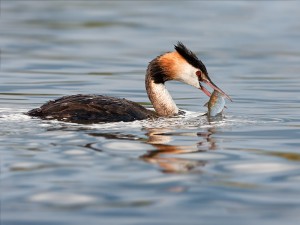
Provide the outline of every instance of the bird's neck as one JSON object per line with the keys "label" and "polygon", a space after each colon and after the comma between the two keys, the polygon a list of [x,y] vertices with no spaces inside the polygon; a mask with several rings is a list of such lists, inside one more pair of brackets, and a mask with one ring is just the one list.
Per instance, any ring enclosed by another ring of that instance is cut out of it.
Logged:
{"label": "bird's neck", "polygon": [[159,116],[163,116],[167,117],[177,115],[179,110],[163,82],[161,83],[155,83],[155,81],[151,75],[148,69],[146,77],[146,90],[149,98],[156,112]]}

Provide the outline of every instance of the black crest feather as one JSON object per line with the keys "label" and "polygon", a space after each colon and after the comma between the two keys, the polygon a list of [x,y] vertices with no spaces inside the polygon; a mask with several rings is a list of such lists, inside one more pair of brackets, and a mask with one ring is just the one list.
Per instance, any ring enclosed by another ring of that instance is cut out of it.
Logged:
{"label": "black crest feather", "polygon": [[206,75],[208,75],[207,70],[205,66],[202,62],[202,61],[198,59],[196,55],[190,50],[186,48],[186,47],[182,42],[178,42],[176,46],[175,44],[175,50],[190,64],[196,68],[198,68]]}

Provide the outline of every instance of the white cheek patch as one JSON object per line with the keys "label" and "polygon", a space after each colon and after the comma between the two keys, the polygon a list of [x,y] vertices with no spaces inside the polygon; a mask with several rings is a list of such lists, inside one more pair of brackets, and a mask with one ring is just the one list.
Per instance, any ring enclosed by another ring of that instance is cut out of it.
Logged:
{"label": "white cheek patch", "polygon": [[186,63],[182,65],[180,71],[178,71],[178,73],[175,79],[175,80],[188,84],[197,88],[200,88],[198,77],[196,74],[196,72],[199,70],[187,63]]}

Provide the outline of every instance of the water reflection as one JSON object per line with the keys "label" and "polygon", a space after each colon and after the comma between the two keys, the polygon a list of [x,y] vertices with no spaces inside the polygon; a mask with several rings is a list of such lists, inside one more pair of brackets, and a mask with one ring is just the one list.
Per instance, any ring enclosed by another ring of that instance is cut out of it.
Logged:
{"label": "water reflection", "polygon": [[170,156],[168,155],[186,154],[184,153],[196,152],[193,150],[188,148],[191,146],[172,146],[161,144],[157,145],[157,144],[153,145],[158,149],[154,151],[151,151],[141,156],[140,159],[141,159],[148,163],[154,164],[160,167],[163,173],[182,173],[192,171],[199,167],[202,167],[206,165],[207,161],[205,160],[200,160],[186,159],[178,158],[174,156]]}
{"label": "water reflection", "polygon": [[211,136],[217,131],[216,128],[211,127],[213,128],[208,128],[207,131],[203,132],[198,132],[197,135],[201,137],[205,140],[198,142],[197,146],[199,151],[200,150],[204,151],[211,150],[215,150],[217,149],[216,140]]}
{"label": "water reflection", "polygon": [[[145,133],[147,137],[146,139],[130,134],[130,135],[119,132],[111,133],[89,133],[90,136],[97,137],[102,137],[106,139],[111,139],[135,141],[142,142],[150,145],[154,148],[139,156],[138,158],[148,163],[156,165],[165,173],[176,173],[199,172],[201,167],[204,167],[208,162],[207,160],[199,159],[199,155],[194,158],[191,154],[203,154],[204,152],[217,149],[216,139],[211,136],[217,132],[216,128],[208,128],[207,130],[196,133],[187,132],[177,133],[172,129],[160,128],[147,128]],[[175,136],[192,136],[200,139],[197,143],[197,140],[194,145],[179,145],[172,143]],[[105,146],[100,146],[96,143],[87,143],[84,147],[97,151],[106,151]],[[123,149],[125,143],[119,143],[121,144],[116,144],[114,148],[119,148],[117,149],[126,151],[126,147]],[[130,142],[130,146],[135,149],[134,143]],[[115,155],[115,152],[109,150],[109,154]],[[182,157],[185,153],[188,157]],[[138,150],[142,150],[142,148],[138,148]]]}
{"label": "water reflection", "polygon": [[144,161],[149,163],[158,165],[162,170],[163,172],[170,173],[181,173],[193,171],[207,164],[207,160],[191,159],[183,159],[179,157],[173,156],[176,155],[191,153],[198,153],[216,148],[215,140],[210,137],[215,131],[209,129],[206,131],[197,133],[197,136],[204,137],[202,141],[198,142],[198,144],[194,146],[193,145],[189,146],[172,145],[168,144],[172,140],[172,136],[167,134],[172,132],[171,130],[165,129],[148,129],[148,138],[147,142],[157,149],[148,152],[140,157]]}

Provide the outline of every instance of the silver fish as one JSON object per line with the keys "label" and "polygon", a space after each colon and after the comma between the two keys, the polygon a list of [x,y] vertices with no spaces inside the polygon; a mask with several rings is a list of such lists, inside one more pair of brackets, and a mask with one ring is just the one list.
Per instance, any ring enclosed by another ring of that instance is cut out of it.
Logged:
{"label": "silver fish", "polygon": [[223,96],[223,94],[218,91],[214,90],[210,97],[210,100],[203,106],[207,106],[208,108],[207,116],[212,117],[217,116],[222,114],[224,107],[226,108],[225,104],[225,100]]}

